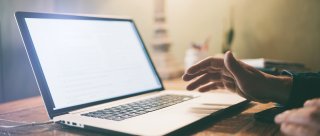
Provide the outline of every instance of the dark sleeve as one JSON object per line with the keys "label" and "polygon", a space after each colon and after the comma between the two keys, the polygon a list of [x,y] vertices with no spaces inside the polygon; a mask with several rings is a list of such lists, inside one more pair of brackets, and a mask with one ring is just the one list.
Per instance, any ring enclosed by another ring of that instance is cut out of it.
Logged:
{"label": "dark sleeve", "polygon": [[320,72],[318,73],[303,73],[293,74],[286,71],[285,73],[290,74],[293,78],[293,85],[290,96],[289,97],[288,103],[285,105],[289,108],[293,108],[302,107],[305,101],[309,99],[320,97]]}

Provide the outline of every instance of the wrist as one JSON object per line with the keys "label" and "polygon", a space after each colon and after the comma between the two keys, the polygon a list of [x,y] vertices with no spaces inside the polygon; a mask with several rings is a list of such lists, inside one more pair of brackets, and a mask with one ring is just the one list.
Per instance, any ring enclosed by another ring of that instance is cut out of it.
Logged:
{"label": "wrist", "polygon": [[293,80],[292,77],[288,76],[275,76],[271,75],[270,77],[269,84],[270,85],[272,89],[269,91],[272,91],[270,100],[273,102],[276,102],[282,104],[286,104],[289,99],[290,93],[291,93]]}

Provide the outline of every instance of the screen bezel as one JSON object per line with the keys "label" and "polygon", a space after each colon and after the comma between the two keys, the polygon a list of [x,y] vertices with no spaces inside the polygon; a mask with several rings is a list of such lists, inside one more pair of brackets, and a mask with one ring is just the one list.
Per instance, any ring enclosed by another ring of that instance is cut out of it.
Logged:
{"label": "screen bezel", "polygon": [[[50,118],[51,119],[56,116],[62,115],[67,113],[71,111],[95,105],[113,101],[143,94],[158,91],[164,91],[164,86],[154,65],[147,50],[139,32],[136,25],[132,19],[113,18],[99,17],[88,16],[76,15],[68,15],[62,14],[46,13],[24,12],[19,12],[15,13],[16,20],[23,40],[26,51],[28,55],[29,61],[31,64],[34,75],[36,79],[37,84],[44,101],[47,110]],[[25,18],[35,18],[56,19],[60,19],[83,20],[91,20],[108,21],[112,20],[113,21],[127,21],[133,24],[136,33],[139,38],[148,61],[157,79],[160,84],[160,88],[157,88],[136,93],[108,99],[98,101],[79,105],[69,107],[60,109],[54,109],[54,103],[47,83],[38,57],[26,23]]]}

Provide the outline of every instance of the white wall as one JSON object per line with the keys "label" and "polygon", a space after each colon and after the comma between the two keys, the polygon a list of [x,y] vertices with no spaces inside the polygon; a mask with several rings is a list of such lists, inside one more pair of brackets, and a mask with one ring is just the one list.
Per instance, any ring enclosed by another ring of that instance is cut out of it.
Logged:
{"label": "white wall", "polygon": [[234,49],[238,56],[242,58],[251,58],[262,57],[274,59],[280,59],[304,63],[313,70],[320,71],[320,0],[267,0],[263,1],[249,0],[235,0],[236,9],[235,20],[236,25],[235,27],[236,37],[234,45]]}
{"label": "white wall", "polygon": [[173,43],[172,51],[180,63],[183,63],[183,59],[185,54],[186,49],[190,46],[191,42],[203,43],[208,36],[211,40],[209,50],[210,54],[214,55],[221,52],[221,44],[222,44],[224,28],[227,27],[229,16],[230,7],[229,6],[229,0],[167,0],[167,9],[168,23],[169,33]]}

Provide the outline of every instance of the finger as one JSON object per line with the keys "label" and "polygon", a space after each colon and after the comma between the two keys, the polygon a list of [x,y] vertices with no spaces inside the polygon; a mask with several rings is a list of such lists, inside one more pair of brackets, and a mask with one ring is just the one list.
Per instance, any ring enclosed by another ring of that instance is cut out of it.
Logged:
{"label": "finger", "polygon": [[224,75],[228,77],[233,78],[232,74],[230,73],[226,67],[224,69],[223,67],[222,73],[221,71],[222,75]]}
{"label": "finger", "polygon": [[225,56],[224,63],[227,69],[235,79],[237,81],[245,80],[246,76],[245,73],[247,73],[237,60],[234,58],[233,54],[229,51],[228,51]]}
{"label": "finger", "polygon": [[[184,81],[189,81],[204,74],[205,74],[210,72],[206,71],[201,71],[199,72],[198,72],[194,74],[184,74],[182,78]],[[220,76],[221,75],[220,72],[213,72],[209,73],[211,74],[214,76]]]}
{"label": "finger", "polygon": [[196,77],[200,76],[208,72],[204,71],[201,71],[199,72],[198,72],[194,74],[189,74],[185,73],[182,77],[183,80],[185,81],[189,81]]}
{"label": "finger", "polygon": [[200,71],[202,71],[208,68],[209,67],[211,67],[213,69],[220,69],[224,67],[223,59],[210,57],[208,58],[207,58],[192,66],[185,72],[188,74],[194,74]]}
{"label": "finger", "polygon": [[[225,54],[225,56],[224,63],[226,67],[226,68],[231,74],[239,88],[237,93],[240,94],[244,95],[247,99],[264,103],[268,101],[261,99],[257,99],[249,95],[248,96],[241,87],[246,86],[252,86],[252,84],[249,84],[245,82],[240,82],[243,81],[247,81],[249,76],[246,74],[248,73],[242,65],[234,58],[233,54],[229,51]],[[247,84],[244,84],[245,83]]]}
{"label": "finger", "polygon": [[232,82],[235,83],[234,79],[230,77],[225,75],[221,75],[221,79],[224,81],[228,82]]}
{"label": "finger", "polygon": [[236,85],[233,79],[224,75],[221,75],[221,80],[223,83],[225,88],[229,90],[230,91],[235,92],[236,86]]}
{"label": "finger", "polygon": [[197,88],[202,85],[206,84],[214,80],[218,80],[220,79],[220,75],[204,74],[206,75],[204,75],[188,85],[187,88],[187,90],[193,90]]}
{"label": "finger", "polygon": [[236,86],[234,82],[223,81],[224,87],[230,91],[233,92],[235,92]]}
{"label": "finger", "polygon": [[320,107],[320,98],[316,98],[316,99],[309,100],[304,103],[304,106],[308,107],[313,106]]}
{"label": "finger", "polygon": [[300,136],[316,136],[320,134],[319,131],[319,130],[307,127],[307,126],[300,125],[288,123],[283,123],[282,125],[281,123],[281,128],[280,128],[283,133],[287,135]]}
{"label": "finger", "polygon": [[200,92],[204,92],[216,89],[223,88],[224,88],[224,86],[222,82],[213,82],[200,88],[199,89]]}
{"label": "finger", "polygon": [[304,107],[306,108],[302,108],[294,110],[287,111],[276,116],[275,118],[275,122],[278,123],[292,123],[304,125],[320,129],[318,126],[320,126],[320,110],[319,108],[311,107]]}

